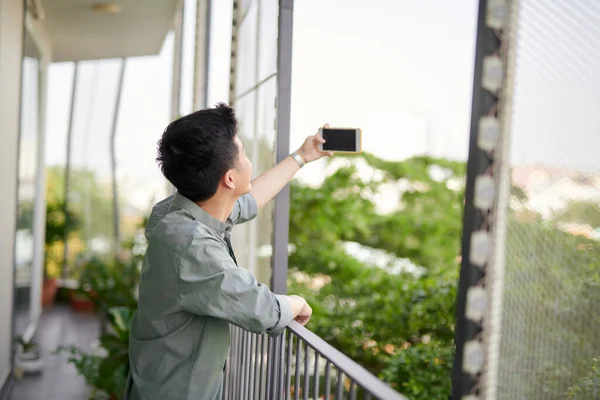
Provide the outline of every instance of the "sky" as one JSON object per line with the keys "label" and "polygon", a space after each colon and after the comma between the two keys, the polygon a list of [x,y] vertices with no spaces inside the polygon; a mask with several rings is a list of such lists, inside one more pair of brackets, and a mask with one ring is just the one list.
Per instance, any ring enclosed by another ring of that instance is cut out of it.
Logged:
{"label": "sky", "polygon": [[[345,0],[342,8],[338,0],[304,0],[295,2],[294,19],[291,143],[292,150],[327,121],[332,126],[351,126],[363,129],[363,149],[388,160],[401,160],[413,155],[424,154],[466,161],[470,121],[477,9],[477,0],[448,1],[444,0]],[[600,13],[600,5],[580,0],[572,3],[523,0],[520,16],[524,27],[519,30],[511,154],[512,164],[540,163],[600,170],[598,155],[600,141],[592,140],[600,128],[600,113],[595,112],[600,106],[599,53],[600,31],[594,23]],[[160,55],[129,60],[126,69],[121,111],[117,127],[117,148],[119,175],[129,199],[137,207],[145,209],[164,193],[165,184],[155,162],[156,143],[169,120],[171,68],[173,37],[168,35]],[[93,165],[104,174],[108,172],[108,138],[119,66],[118,61],[111,60],[83,68],[80,74],[80,98],[72,148],[79,151],[72,161]],[[231,0],[213,1],[209,74],[209,105],[228,100],[231,17]],[[64,163],[68,112],[73,68],[71,64],[54,64],[50,70],[47,160],[49,164]],[[324,163],[312,163],[301,171],[300,178],[309,181],[320,180],[324,174]],[[192,47],[193,27],[188,23],[184,36],[184,60]],[[188,84],[183,90],[182,113],[191,112],[191,88]],[[184,82],[191,79],[191,64],[184,61]]]}

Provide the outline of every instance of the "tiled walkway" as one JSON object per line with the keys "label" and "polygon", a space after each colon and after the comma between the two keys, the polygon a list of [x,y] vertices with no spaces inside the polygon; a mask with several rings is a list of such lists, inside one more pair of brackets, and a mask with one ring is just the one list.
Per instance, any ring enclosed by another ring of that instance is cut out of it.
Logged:
{"label": "tiled walkway", "polygon": [[72,344],[89,351],[91,342],[97,338],[99,333],[99,320],[94,314],[74,312],[68,305],[57,305],[49,310],[45,310],[40,322],[36,335],[36,339],[42,348],[44,356],[44,371],[38,375],[26,375],[23,379],[16,382],[11,394],[10,400],[87,400],[89,396],[89,391],[82,377],[78,376],[73,366],[67,363],[64,355],[56,356],[51,353],[59,346]]}

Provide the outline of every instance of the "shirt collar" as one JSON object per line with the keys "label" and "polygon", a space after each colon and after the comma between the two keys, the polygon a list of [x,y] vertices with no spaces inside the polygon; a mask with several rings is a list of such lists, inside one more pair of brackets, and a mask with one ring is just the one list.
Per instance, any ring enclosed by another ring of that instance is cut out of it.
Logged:
{"label": "shirt collar", "polygon": [[233,223],[230,216],[228,217],[226,222],[220,221],[209,214],[196,204],[178,192],[176,192],[174,198],[173,203],[178,206],[190,212],[195,219],[216,230],[229,233],[233,227]]}

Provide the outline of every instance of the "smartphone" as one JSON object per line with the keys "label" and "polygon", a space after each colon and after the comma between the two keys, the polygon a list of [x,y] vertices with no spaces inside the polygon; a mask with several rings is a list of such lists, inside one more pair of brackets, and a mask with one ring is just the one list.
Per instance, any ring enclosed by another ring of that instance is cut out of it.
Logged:
{"label": "smartphone", "polygon": [[319,145],[319,150],[324,151],[332,151],[338,153],[362,153],[362,133],[361,129],[355,128],[319,128],[319,133],[326,141],[326,143]]}

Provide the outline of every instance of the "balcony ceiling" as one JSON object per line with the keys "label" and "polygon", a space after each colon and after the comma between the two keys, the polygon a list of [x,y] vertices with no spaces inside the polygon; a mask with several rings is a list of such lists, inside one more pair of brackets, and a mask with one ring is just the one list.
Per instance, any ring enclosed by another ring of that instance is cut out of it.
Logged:
{"label": "balcony ceiling", "polygon": [[90,0],[42,0],[44,15],[43,24],[52,48],[52,58],[54,62],[151,55],[159,53],[168,30],[173,26],[176,7],[178,0],[117,0],[110,2],[119,7],[119,13],[94,11],[94,5],[107,2]]}

